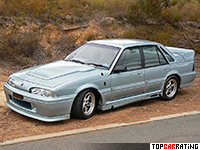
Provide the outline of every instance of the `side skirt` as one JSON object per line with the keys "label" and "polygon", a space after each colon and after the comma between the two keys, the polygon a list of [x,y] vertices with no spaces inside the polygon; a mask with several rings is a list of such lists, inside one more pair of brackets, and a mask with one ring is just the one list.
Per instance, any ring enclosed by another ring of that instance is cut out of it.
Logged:
{"label": "side skirt", "polygon": [[116,100],[112,100],[108,101],[105,105],[99,105],[98,108],[99,109],[103,111],[115,108],[126,105],[132,103],[148,99],[159,97],[161,96],[162,92],[163,91],[159,90],[157,91],[156,91],[145,93],[138,95],[136,95],[128,97],[121,98]]}

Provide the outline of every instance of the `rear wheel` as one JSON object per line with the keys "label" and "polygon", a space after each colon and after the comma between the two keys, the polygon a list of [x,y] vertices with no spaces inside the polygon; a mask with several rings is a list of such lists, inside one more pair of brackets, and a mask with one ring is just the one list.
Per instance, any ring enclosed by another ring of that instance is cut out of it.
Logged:
{"label": "rear wheel", "polygon": [[171,100],[176,96],[178,89],[179,84],[178,79],[176,76],[171,76],[169,77],[168,77],[165,83],[164,87],[163,94],[162,98],[165,100]]}
{"label": "rear wheel", "polygon": [[96,104],[96,99],[95,92],[92,90],[88,89],[83,91],[79,94],[78,95],[75,100],[72,108],[72,116],[74,116],[76,118],[83,119],[87,119],[93,116],[94,112],[95,112]]}

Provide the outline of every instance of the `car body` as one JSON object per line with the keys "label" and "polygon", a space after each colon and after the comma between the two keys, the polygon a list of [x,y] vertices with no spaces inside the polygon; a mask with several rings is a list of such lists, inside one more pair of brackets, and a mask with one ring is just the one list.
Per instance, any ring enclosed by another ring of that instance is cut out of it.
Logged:
{"label": "car body", "polygon": [[26,69],[10,75],[8,82],[4,84],[4,89],[7,100],[6,105],[13,110],[23,115],[40,120],[48,122],[58,121],[68,119],[72,116],[83,119],[87,119],[93,115],[96,108],[104,111],[138,101],[157,97],[161,97],[165,100],[170,100],[174,98],[179,88],[182,88],[191,85],[197,75],[194,69],[194,51],[186,49],[170,47],[166,47],[158,43],[149,41],[132,39],[111,39],[107,40],[97,40],[88,42],[79,47],[65,58],[61,60],[47,64]]}

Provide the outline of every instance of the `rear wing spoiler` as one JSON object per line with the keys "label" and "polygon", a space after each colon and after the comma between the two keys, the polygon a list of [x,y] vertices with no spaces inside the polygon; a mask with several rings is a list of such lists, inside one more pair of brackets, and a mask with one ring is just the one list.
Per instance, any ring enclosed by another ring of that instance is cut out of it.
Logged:
{"label": "rear wing spoiler", "polygon": [[172,53],[174,54],[172,55],[178,56],[176,55],[182,56],[185,61],[193,61],[194,59],[195,51],[190,49],[179,48],[173,47],[165,47]]}

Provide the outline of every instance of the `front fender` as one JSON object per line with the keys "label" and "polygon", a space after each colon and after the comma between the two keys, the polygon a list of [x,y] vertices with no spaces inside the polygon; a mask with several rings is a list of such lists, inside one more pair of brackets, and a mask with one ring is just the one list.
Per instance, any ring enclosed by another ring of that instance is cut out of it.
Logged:
{"label": "front fender", "polygon": [[76,89],[75,93],[76,95],[82,91],[86,89],[93,88],[99,91],[99,87],[96,85],[92,83],[88,83],[83,85],[82,85],[77,89]]}

